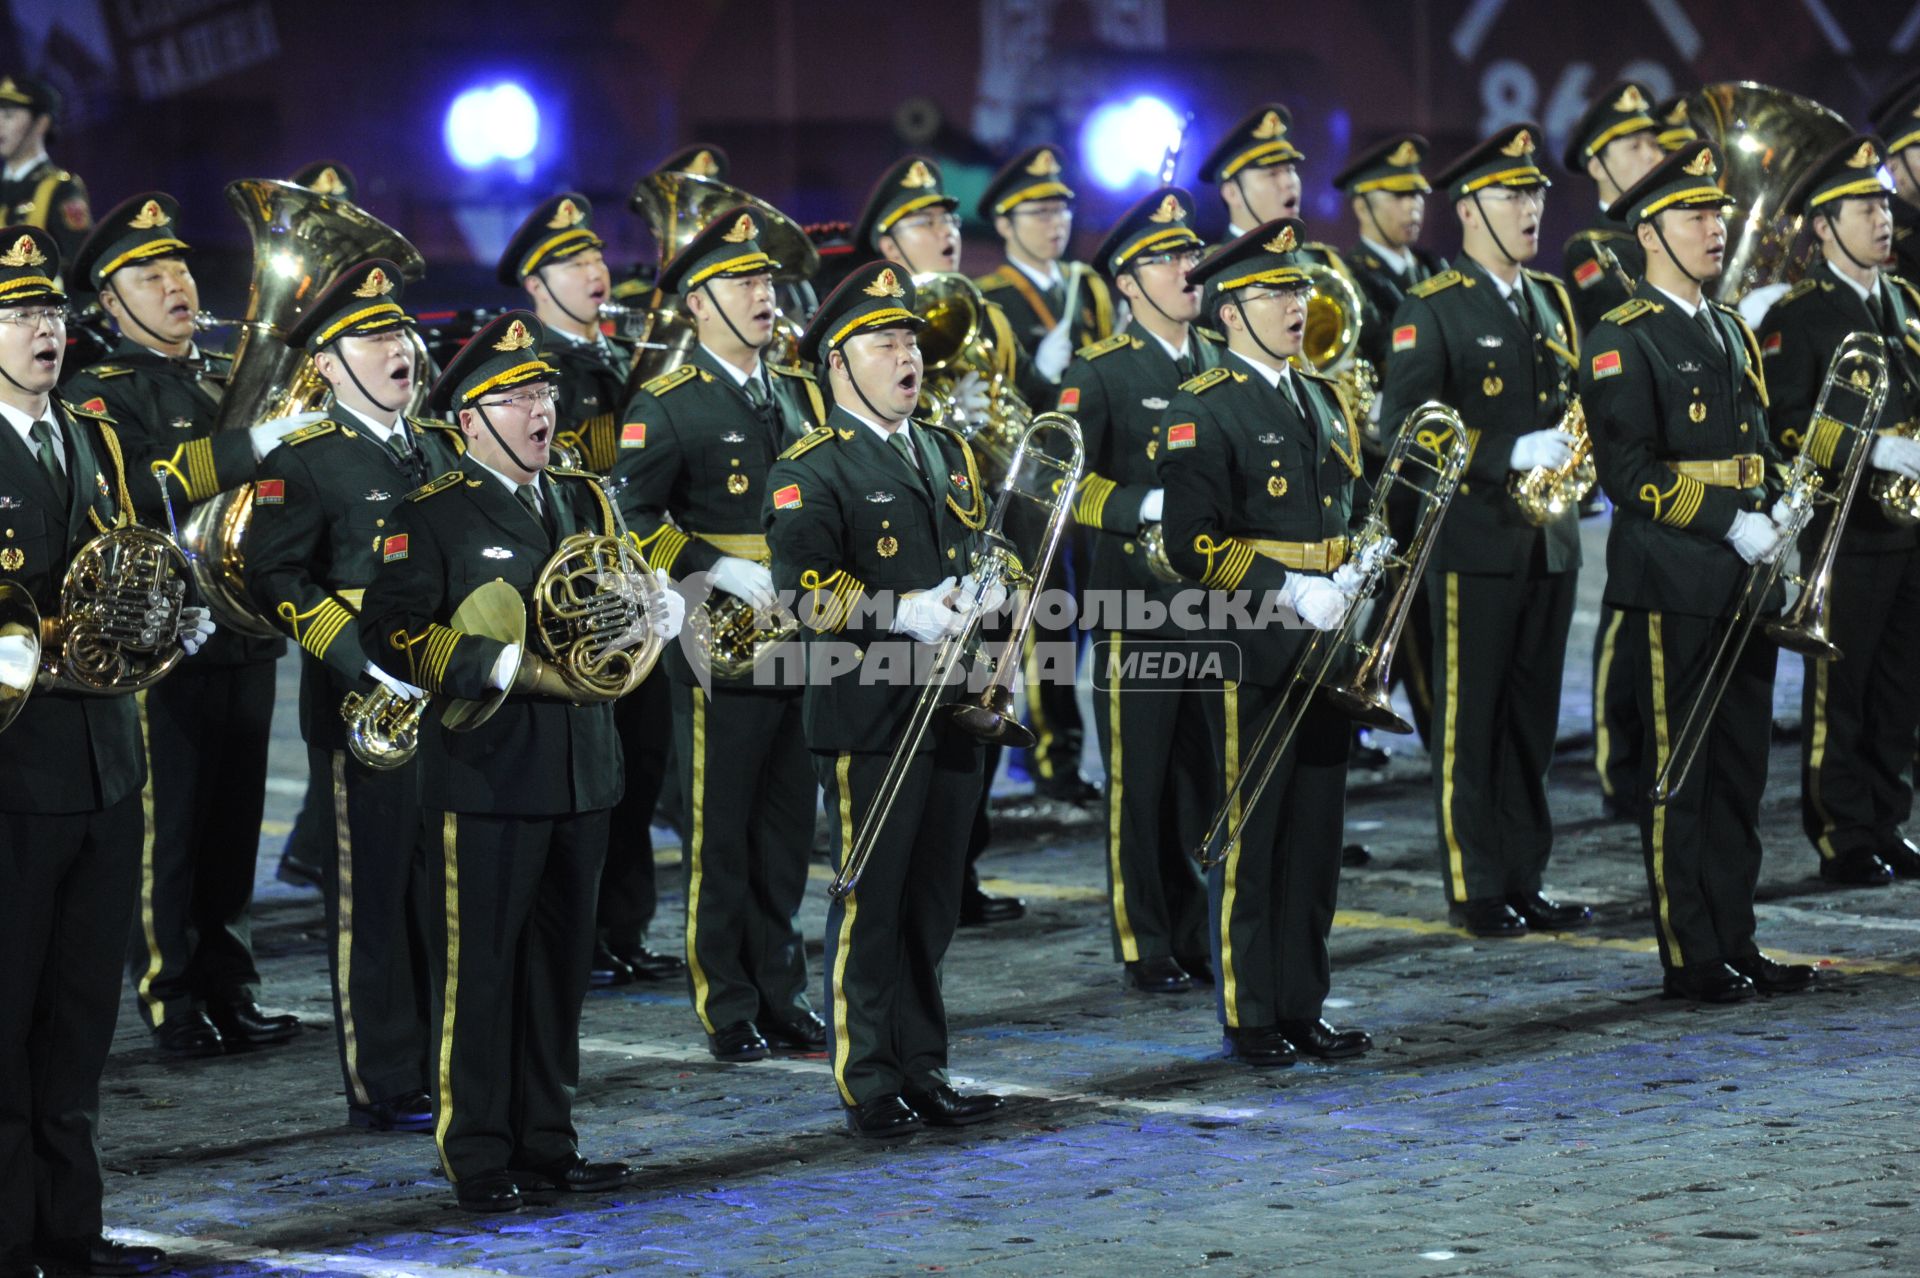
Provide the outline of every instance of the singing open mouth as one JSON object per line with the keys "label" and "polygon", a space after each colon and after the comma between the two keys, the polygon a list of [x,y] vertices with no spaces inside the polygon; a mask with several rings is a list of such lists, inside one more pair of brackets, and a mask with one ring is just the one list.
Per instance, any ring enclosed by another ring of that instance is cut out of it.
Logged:
{"label": "singing open mouth", "polygon": [[917,397],[919,386],[919,375],[909,370],[897,380],[897,387],[903,394]]}

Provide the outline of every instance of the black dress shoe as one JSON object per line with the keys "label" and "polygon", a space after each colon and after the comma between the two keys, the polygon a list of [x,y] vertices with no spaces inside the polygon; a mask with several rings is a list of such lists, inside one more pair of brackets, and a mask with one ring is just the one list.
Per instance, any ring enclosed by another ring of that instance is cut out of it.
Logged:
{"label": "black dress shoe", "polygon": [[1102,790],[1076,773],[1068,776],[1058,776],[1037,782],[1035,789],[1037,795],[1076,806],[1089,806],[1098,804],[1104,800]]}
{"label": "black dress shoe", "polygon": [[422,1089],[362,1105],[349,1103],[349,1122],[354,1127],[381,1132],[428,1132],[434,1129],[435,1115],[430,1096]]}
{"label": "black dress shoe", "polygon": [[1341,866],[1349,868],[1361,867],[1370,864],[1374,856],[1366,845],[1358,843],[1344,844],[1341,851]]}
{"label": "black dress shoe", "polygon": [[1453,925],[1464,928],[1476,937],[1494,939],[1514,938],[1526,935],[1528,930],[1527,921],[1505,901],[1497,898],[1477,898],[1449,906],[1449,920]]}
{"label": "black dress shoe", "polygon": [[883,1138],[907,1135],[921,1127],[923,1118],[900,1094],[887,1094],[846,1108],[846,1125],[854,1135],[870,1138]]}
{"label": "black dress shoe", "polygon": [[654,982],[683,978],[688,968],[681,957],[654,951],[641,941],[630,945],[613,944],[609,947],[614,956],[628,966],[637,980]]}
{"label": "black dress shoe", "polygon": [[1783,964],[1761,953],[1729,959],[1726,964],[1749,980],[1760,993],[1771,994],[1797,992],[1808,988],[1815,982],[1816,976],[1813,966],[1802,964]]}
{"label": "black dress shoe", "polygon": [[1594,916],[1592,909],[1586,905],[1557,902],[1536,891],[1531,893],[1511,895],[1507,899],[1507,904],[1525,923],[1529,929],[1539,931],[1561,931],[1583,927],[1593,922]]}
{"label": "black dress shoe", "polygon": [[1025,903],[1018,898],[989,895],[977,888],[963,895],[959,920],[960,926],[979,926],[1016,920],[1026,915]]}
{"label": "black dress shoe", "polygon": [[504,1212],[516,1210],[523,1205],[520,1189],[512,1174],[504,1170],[476,1174],[456,1183],[457,1201],[462,1208],[476,1212]]}
{"label": "black dress shoe", "polygon": [[1663,985],[1663,997],[1709,1003],[1734,1003],[1752,998],[1756,991],[1752,981],[1725,963],[1717,962],[1666,969]]}
{"label": "black dress shoe", "polygon": [[769,1043],[796,1050],[812,1052],[825,1049],[828,1037],[828,1026],[818,1014],[809,1009],[787,1016],[763,1015],[760,1022],[763,1029],[763,1036]]}
{"label": "black dress shoe", "polygon": [[1159,957],[1127,962],[1125,968],[1127,983],[1136,990],[1149,993],[1171,993],[1191,990],[1193,983],[1192,977],[1179,962],[1169,957]]}
{"label": "black dress shoe", "polygon": [[578,1192],[599,1192],[619,1187],[629,1175],[630,1167],[622,1162],[589,1162],[577,1151],[557,1161],[540,1167],[509,1168],[510,1175],[523,1191]]}
{"label": "black dress shoe", "polygon": [[195,1010],[169,1017],[153,1030],[154,1044],[163,1054],[181,1058],[204,1058],[222,1055],[224,1048],[222,1035],[204,1012]]}
{"label": "black dress shoe", "polygon": [[1193,984],[1210,987],[1215,984],[1215,975],[1209,959],[1205,954],[1199,955],[1176,956],[1176,960],[1187,973]]}
{"label": "black dress shoe", "polygon": [[1276,1028],[1301,1054],[1327,1060],[1345,1059],[1359,1056],[1371,1049],[1372,1041],[1366,1032],[1355,1029],[1341,1030],[1334,1027],[1322,1018],[1309,1021],[1279,1021]]}
{"label": "black dress shoe", "polygon": [[1880,857],[1871,852],[1860,850],[1821,860],[1820,877],[1827,882],[1851,886],[1874,887],[1888,886],[1893,880],[1894,872]]}
{"label": "black dress shoe", "polygon": [[208,1004],[206,1013],[228,1048],[263,1046],[287,1041],[300,1033],[301,1023],[298,1017],[291,1014],[266,1012],[249,998],[231,1002]]}
{"label": "black dress shoe", "polygon": [[1257,1067],[1288,1067],[1296,1063],[1297,1053],[1293,1044],[1276,1026],[1227,1028],[1224,1032],[1223,1052],[1226,1056]]}
{"label": "black dress shoe", "polygon": [[168,1266],[167,1254],[158,1247],[122,1244],[99,1236],[85,1239],[55,1240],[35,1245],[35,1251],[43,1259],[51,1260],[65,1269],[96,1275],[139,1275],[153,1273]]}
{"label": "black dress shoe", "polygon": [[609,987],[631,983],[635,978],[634,969],[626,962],[614,954],[604,941],[596,941],[590,965],[590,987]]}
{"label": "black dress shoe", "polygon": [[924,1090],[910,1086],[903,1089],[902,1098],[929,1126],[960,1127],[984,1121],[996,1116],[1005,1106],[1005,1099],[998,1095],[985,1093],[963,1094],[947,1084],[941,1083]]}
{"label": "black dress shoe", "polygon": [[1877,854],[1882,862],[1887,865],[1898,879],[1920,880],[1920,848],[1912,840],[1903,838],[1882,847]]}
{"label": "black dress shoe", "polygon": [[741,1021],[724,1026],[709,1036],[709,1050],[716,1059],[729,1062],[749,1062],[767,1058],[771,1051],[770,1045],[752,1021]]}

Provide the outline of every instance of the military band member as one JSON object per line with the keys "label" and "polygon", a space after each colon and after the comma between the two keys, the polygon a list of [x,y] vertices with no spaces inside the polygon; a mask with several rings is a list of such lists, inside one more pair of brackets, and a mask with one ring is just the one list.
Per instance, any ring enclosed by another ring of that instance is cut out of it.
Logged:
{"label": "military band member", "polygon": [[1073,508],[1076,521],[1094,533],[1088,596],[1117,611],[1096,637],[1095,723],[1107,778],[1107,881],[1114,952],[1132,986],[1146,992],[1179,992],[1213,978],[1208,956],[1206,890],[1192,858],[1217,799],[1200,680],[1155,678],[1137,665],[1139,653],[1191,654],[1193,639],[1170,619],[1127,621],[1126,610],[1136,602],[1166,609],[1182,589],[1154,576],[1140,534],[1161,521],[1164,494],[1156,478],[1163,412],[1180,384],[1219,365],[1222,351],[1199,331],[1201,293],[1185,276],[1200,260],[1202,241],[1190,226],[1194,203],[1185,189],[1158,188],[1124,214],[1094,254],[1132,311],[1126,330],[1082,348],[1064,376],[1057,408],[1074,416],[1082,430],[1087,462]]}
{"label": "military band member", "polygon": [[[1299,168],[1307,158],[1291,140],[1292,114],[1285,106],[1269,102],[1248,113],[1201,162],[1200,178],[1215,185],[1228,212],[1227,240],[1244,236],[1248,229],[1278,218],[1299,218],[1302,207],[1302,181]],[[1301,251],[1304,261],[1335,268],[1353,278],[1343,256],[1326,243],[1304,241]],[[1363,307],[1369,302],[1366,294],[1362,294]]]}
{"label": "military band member", "polygon": [[[803,709],[807,742],[832,821],[836,857],[843,865],[917,702],[929,648],[965,626],[958,599],[972,597],[966,575],[989,509],[973,453],[957,433],[912,421],[923,375],[912,281],[901,266],[878,261],[857,269],[824,301],[801,339],[800,355],[820,365],[832,382],[833,410],[826,424],[785,451],[769,473],[764,515],[777,589],[797,592],[808,664]],[[850,1130],[861,1136],[903,1135],[925,1123],[952,1127],[991,1118],[1003,1105],[1000,1096],[960,1094],[949,1082],[947,1026],[939,970],[959,916],[967,839],[983,781],[981,745],[938,716],[916,752],[856,890],[829,905],[825,956],[832,1070]]]}
{"label": "military band member", "polygon": [[[1696,697],[1755,562],[1785,552],[1771,508],[1779,491],[1767,426],[1767,394],[1757,341],[1733,309],[1708,301],[1702,287],[1720,275],[1726,240],[1718,149],[1699,142],[1671,155],[1617,201],[1609,211],[1632,227],[1647,258],[1647,272],[1629,300],[1608,314],[1587,340],[1579,386],[1593,436],[1600,479],[1616,509],[1609,533],[1606,600],[1625,615],[1620,638],[1639,686],[1643,785],[1650,787]],[[1686,785],[1668,802],[1643,809],[1641,833],[1667,995],[1721,1003],[1808,985],[1812,969],[1775,963],[1756,949],[1753,898],[1762,853],[1757,817],[1766,775],[1776,649],[1755,641],[1743,649]]]}
{"label": "military band member", "polygon": [[1891,267],[1903,278],[1920,282],[1920,74],[1906,79],[1881,98],[1870,111],[1871,126],[1883,143],[1882,150],[1895,183],[1895,199],[1891,202],[1894,225]]}
{"label": "military band member", "polygon": [[[800,682],[782,675],[777,654],[743,677],[724,677],[677,648],[666,654],[677,760],[688,828],[683,856],[687,957],[692,1003],[716,1059],[740,1061],[765,1058],[772,1042],[804,1051],[824,1048],[827,1029],[808,1001],[805,947],[796,916],[806,888],[817,788],[803,734]],[[809,371],[769,364],[763,357],[775,334],[774,261],[759,245],[759,215],[744,205],[720,213],[663,268],[658,287],[679,297],[700,338],[684,364],[647,382],[626,408],[613,480],[617,497],[650,564],[677,579],[698,578],[763,612],[778,605],[761,518],[769,469],[779,454],[825,420],[824,401]]]}
{"label": "military band member", "polygon": [[[439,1157],[461,1205],[475,1211],[513,1210],[524,1190],[595,1191],[617,1186],[628,1172],[625,1164],[588,1162],[579,1153],[570,1111],[578,1077],[578,1029],[594,935],[591,924],[610,810],[619,797],[623,769],[609,704],[582,700],[544,658],[495,636],[452,626],[457,609],[481,585],[504,580],[531,610],[530,589],[562,540],[578,532],[615,537],[622,531],[608,496],[586,472],[550,469],[555,370],[539,357],[541,325],[526,311],[510,311],[486,325],[449,364],[429,396],[429,411],[453,415],[468,443],[458,467],[414,491],[392,511],[360,623],[360,644],[387,675],[447,701],[500,702],[495,713],[467,731],[450,730],[433,711],[422,726],[418,770],[436,940],[429,950],[437,1050],[433,1096]],[[650,617],[659,634],[678,630],[675,616]]]}
{"label": "military band member", "polygon": [[408,702],[424,694],[370,662],[356,623],[362,596],[376,573],[395,504],[406,493],[458,465],[462,437],[448,424],[405,415],[414,390],[413,320],[402,307],[401,267],[375,258],[349,268],[312,303],[288,332],[288,343],[305,348],[334,394],[330,411],[288,438],[260,464],[245,558],[249,590],[261,614],[275,620],[302,647],[300,725],[308,753],[310,791],[319,798],[312,812],[327,848],[323,877],[337,1042],[352,1125],[380,1131],[430,1131],[428,985],[424,920],[426,884],[419,835],[416,762],[385,769],[370,768],[351,751],[342,702],[350,695],[367,698],[382,688]]}
{"label": "military band member", "polygon": [[[224,629],[193,668],[176,673],[140,697],[142,727],[150,757],[151,822],[143,852],[139,912],[129,957],[139,1008],[162,1052],[190,1058],[285,1040],[300,1029],[295,1016],[263,1013],[256,1003],[259,975],[252,952],[250,910],[264,799],[276,659],[286,646],[281,638],[255,638]],[[194,338],[198,296],[172,197],[152,193],[131,198],[100,220],[70,268],[72,277],[94,288],[121,338],[106,362],[89,367],[68,384],[67,395],[117,422],[137,515],[150,526],[167,526],[152,462],[168,464],[175,503],[201,502],[254,477],[259,459],[301,423],[294,419],[216,431],[231,360],[200,349]]]}
{"label": "military band member", "polygon": [[[0,624],[0,708],[18,713],[0,735],[0,956],[8,975],[0,987],[0,1273],[39,1277],[35,1257],[85,1272],[148,1273],[167,1263],[158,1248],[125,1245],[102,1237],[102,1174],[96,1141],[100,1083],[120,1004],[121,946],[131,924],[143,828],[141,793],[145,764],[133,696],[91,696],[35,684],[41,666],[29,637]],[[30,596],[43,619],[60,616],[62,583],[72,558],[87,542],[134,517],[119,441],[106,416],[64,403],[53,394],[64,350],[66,297],[59,288],[60,260],[54,237],[43,228],[14,225],[0,231],[0,506],[7,508],[0,543],[0,580]],[[195,649],[203,637],[197,624],[184,642]]]}
{"label": "military band member", "polygon": [[[1213,758],[1224,787],[1231,787],[1242,765],[1240,746],[1251,743],[1293,678],[1310,630],[1334,630],[1343,622],[1354,589],[1347,563],[1349,533],[1366,509],[1358,424],[1328,379],[1289,367],[1305,336],[1305,294],[1311,287],[1298,219],[1276,219],[1217,249],[1187,275],[1190,283],[1206,286],[1228,349],[1222,364],[1181,384],[1164,413],[1158,464],[1168,556],[1182,574],[1223,597],[1250,592],[1258,610],[1277,602],[1297,614],[1304,629],[1275,623],[1218,634],[1238,645],[1240,670],[1206,697]],[[1226,1055],[1258,1067],[1291,1066],[1299,1053],[1332,1060],[1359,1055],[1372,1045],[1364,1031],[1336,1029],[1321,1018],[1331,979],[1327,947],[1337,893],[1351,724],[1317,697],[1257,805],[1235,814],[1241,837],[1208,876],[1212,955],[1218,971],[1218,1007]]]}
{"label": "military band member", "polygon": [[1587,907],[1555,903],[1541,893],[1554,836],[1545,786],[1556,734],[1566,642],[1572,616],[1580,555],[1577,513],[1569,510],[1542,528],[1526,522],[1508,492],[1509,475],[1566,462],[1573,439],[1557,426],[1570,401],[1579,341],[1566,291],[1554,277],[1523,266],[1536,255],[1548,178],[1533,159],[1537,125],[1506,126],[1459,158],[1438,178],[1463,226],[1459,266],[1414,287],[1395,315],[1381,422],[1393,431],[1423,402],[1436,399],[1459,412],[1467,431],[1471,459],[1429,558],[1427,586],[1433,614],[1434,780],[1450,918],[1476,935],[1494,937],[1579,926],[1592,919]]}
{"label": "military band member", "polygon": [[0,220],[13,221],[47,230],[59,245],[63,262],[70,262],[93,223],[85,184],[78,176],[53,164],[45,148],[56,139],[62,104],[60,92],[44,80],[22,75],[0,75]]}
{"label": "military band member", "polygon": [[[1846,521],[1833,569],[1828,610],[1830,633],[1844,660],[1808,661],[1802,699],[1802,821],[1828,881],[1873,886],[1920,875],[1920,854],[1901,828],[1912,814],[1910,775],[1920,710],[1913,655],[1920,647],[1920,530],[1889,518],[1863,484]],[[1920,480],[1920,441],[1913,436],[1920,411],[1920,298],[1910,283],[1880,268],[1891,252],[1893,194],[1884,176],[1885,156],[1875,139],[1857,134],[1822,156],[1797,189],[1793,210],[1806,218],[1824,259],[1772,306],[1759,333],[1769,391],[1771,436],[1784,457],[1803,452],[1827,466],[1844,465],[1851,451],[1836,436],[1808,427],[1834,352],[1852,332],[1876,333],[1885,340],[1890,379],[1867,475]],[[1808,556],[1824,535],[1831,508],[1823,505],[1802,542]]]}

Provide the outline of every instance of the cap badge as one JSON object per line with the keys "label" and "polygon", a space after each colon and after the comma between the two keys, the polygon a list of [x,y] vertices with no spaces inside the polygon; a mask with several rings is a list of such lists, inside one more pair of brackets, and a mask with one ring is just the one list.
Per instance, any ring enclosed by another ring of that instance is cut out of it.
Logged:
{"label": "cap badge", "polygon": [[728,243],[738,244],[752,239],[757,232],[757,228],[750,214],[742,213],[730,229],[723,234],[722,239]]}
{"label": "cap badge", "polygon": [[563,229],[578,225],[585,220],[585,214],[571,198],[565,198],[560,201],[553,215],[546,224],[549,229]]}
{"label": "cap badge", "polygon": [[22,234],[5,254],[0,254],[0,266],[13,268],[44,265],[49,259],[39,249],[32,236]]}
{"label": "cap badge", "polygon": [[494,344],[494,350],[502,352],[511,352],[525,349],[534,345],[534,339],[523,321],[516,319],[511,323],[502,339]]}
{"label": "cap badge", "polygon": [[170,219],[157,200],[149,199],[143,204],[135,217],[128,222],[129,229],[141,230],[153,229],[170,224]]}
{"label": "cap badge", "polygon": [[1183,220],[1184,209],[1176,196],[1170,193],[1165,195],[1159,205],[1148,217],[1151,222],[1162,224]]}
{"label": "cap badge", "polygon": [[1870,141],[1863,141],[1857,150],[1847,162],[1848,167],[1856,169],[1875,167],[1879,161],[1873,145]]}
{"label": "cap badge", "polygon": [[1682,171],[1689,176],[1698,177],[1709,176],[1715,173],[1715,166],[1711,150],[1702,149],[1697,155],[1693,161],[1684,166]]}
{"label": "cap badge", "polygon": [[1412,140],[1408,139],[1401,142],[1385,160],[1388,165],[1394,167],[1410,167],[1418,164],[1421,157],[1419,149]]}
{"label": "cap badge", "polygon": [[343,195],[346,191],[346,185],[333,166],[327,166],[316,176],[309,187],[316,192],[325,195]]}
{"label": "cap badge", "polygon": [[891,268],[885,268],[863,291],[866,295],[874,297],[904,297],[904,291]]}
{"label": "cap badge", "polygon": [[1284,134],[1288,127],[1276,110],[1268,110],[1251,133],[1252,138],[1259,140],[1271,140]]}
{"label": "cap badge", "polygon": [[686,167],[686,171],[694,176],[711,177],[718,176],[719,166],[711,151],[702,148],[692,159]]}
{"label": "cap badge", "polygon": [[915,159],[901,178],[899,185],[904,188],[932,189],[937,186],[937,182],[927,164],[923,160]]}
{"label": "cap badge", "polygon": [[1670,126],[1678,126],[1688,122],[1688,110],[1684,98],[1676,101],[1665,116],[1664,123]]}
{"label": "cap badge", "polygon": [[1026,173],[1035,176],[1055,176],[1061,172],[1061,166],[1050,149],[1042,149],[1026,167]]}
{"label": "cap badge", "polygon": [[1518,158],[1532,153],[1535,148],[1529,130],[1521,129],[1514,136],[1508,144],[1500,148],[1501,154],[1510,158]]}
{"label": "cap badge", "polygon": [[1646,112],[1649,108],[1649,104],[1638,86],[1630,83],[1614,102],[1613,107],[1616,112],[1627,113]]}
{"label": "cap badge", "polygon": [[374,267],[368,274],[364,282],[357,288],[353,290],[353,296],[366,299],[391,293],[394,287],[393,283],[381,267]]}
{"label": "cap badge", "polygon": [[1290,253],[1296,251],[1298,243],[1294,230],[1291,226],[1286,226],[1272,239],[1266,242],[1263,246],[1266,250],[1277,253]]}

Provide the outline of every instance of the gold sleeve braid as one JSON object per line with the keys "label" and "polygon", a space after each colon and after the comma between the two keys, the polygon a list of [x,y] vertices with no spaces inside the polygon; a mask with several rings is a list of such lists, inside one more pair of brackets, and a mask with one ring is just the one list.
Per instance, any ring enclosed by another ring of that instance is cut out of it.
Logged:
{"label": "gold sleeve braid", "polygon": [[1650,517],[1657,522],[1676,528],[1687,528],[1698,513],[1705,497],[1706,485],[1700,481],[1684,474],[1675,474],[1673,486],[1663,492],[1652,482],[1643,484],[1638,495],[1640,500],[1650,505]]}
{"label": "gold sleeve braid", "polygon": [[439,623],[431,623],[418,636],[397,629],[388,637],[391,648],[406,653],[409,672],[408,682],[431,693],[440,694],[451,657],[457,644],[466,635]]}
{"label": "gold sleeve braid", "polygon": [[1256,552],[1240,539],[1230,537],[1217,541],[1203,533],[1195,537],[1193,545],[1195,552],[1205,557],[1206,563],[1200,582],[1209,588],[1229,592],[1236,590],[1244,579],[1256,556]]}
{"label": "gold sleeve braid", "polygon": [[838,633],[844,629],[865,589],[864,583],[840,569],[824,576],[809,568],[801,573],[800,584],[807,597],[803,602],[802,620],[809,628],[821,633]]}
{"label": "gold sleeve braid", "polygon": [[664,523],[648,536],[641,539],[637,533],[631,533],[635,546],[652,569],[666,572],[674,577],[673,565],[691,539],[687,534],[669,524]]}
{"label": "gold sleeve braid", "polygon": [[1076,522],[1086,527],[1099,527],[1105,504],[1118,486],[1116,482],[1090,472],[1081,479],[1076,495],[1073,514]]}
{"label": "gold sleeve braid", "polygon": [[330,646],[344,629],[355,620],[356,614],[335,598],[329,596],[305,612],[299,612],[291,601],[283,601],[277,605],[276,612],[298,644],[317,659],[324,659]]}

